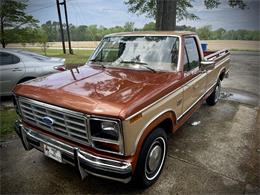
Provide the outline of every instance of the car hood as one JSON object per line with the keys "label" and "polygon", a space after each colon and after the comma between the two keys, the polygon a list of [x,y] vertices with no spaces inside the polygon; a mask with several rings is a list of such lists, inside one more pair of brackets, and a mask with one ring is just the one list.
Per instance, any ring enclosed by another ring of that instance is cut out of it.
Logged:
{"label": "car hood", "polygon": [[158,99],[180,85],[182,74],[177,72],[160,72],[154,73],[149,71],[125,69],[92,67],[88,66],[85,66],[78,69],[63,72],[50,75],[45,77],[41,77],[25,83],[17,85],[15,89],[15,94],[66,108],[92,115],[110,116],[117,117],[124,119]]}

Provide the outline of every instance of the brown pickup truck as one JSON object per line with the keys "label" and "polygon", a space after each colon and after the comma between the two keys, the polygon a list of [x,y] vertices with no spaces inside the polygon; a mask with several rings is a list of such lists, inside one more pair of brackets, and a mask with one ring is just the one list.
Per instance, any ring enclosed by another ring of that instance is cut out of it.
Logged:
{"label": "brown pickup truck", "polygon": [[207,51],[203,52],[197,35],[191,32],[132,32],[112,34],[104,37],[86,65],[78,68],[35,79],[18,85],[14,91],[14,101],[19,118],[16,124],[16,131],[20,137],[26,150],[35,148],[41,151],[47,156],[63,163],[69,163],[78,169],[82,178],[90,174],[126,183],[133,179],[143,187],[149,186],[158,179],[165,161],[167,153],[167,137],[170,133],[174,133],[200,106],[205,100],[210,105],[215,105],[220,97],[221,82],[228,73],[230,68],[230,56],[229,51],[225,50],[215,52]]}

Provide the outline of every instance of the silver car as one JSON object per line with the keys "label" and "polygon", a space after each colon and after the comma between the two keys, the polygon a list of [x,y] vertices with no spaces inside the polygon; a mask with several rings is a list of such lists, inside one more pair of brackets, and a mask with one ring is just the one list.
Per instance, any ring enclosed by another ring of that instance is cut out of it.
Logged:
{"label": "silver car", "polygon": [[14,49],[0,49],[0,96],[8,96],[12,94],[12,90],[16,84],[30,80],[35,78],[41,76],[65,70],[65,66],[64,65],[65,59],[61,58],[48,57],[30,52]]}

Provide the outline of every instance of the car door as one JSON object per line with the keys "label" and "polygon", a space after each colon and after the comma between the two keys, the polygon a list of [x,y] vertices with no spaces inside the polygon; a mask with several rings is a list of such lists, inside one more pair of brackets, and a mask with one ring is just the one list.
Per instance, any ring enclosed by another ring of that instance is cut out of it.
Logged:
{"label": "car door", "polygon": [[25,68],[23,63],[19,57],[15,55],[8,52],[4,52],[0,51],[0,94],[1,96],[6,95],[11,95],[11,92],[13,88],[17,83],[23,76],[25,73]]}
{"label": "car door", "polygon": [[205,92],[206,90],[206,73],[200,71],[200,61],[201,61],[199,53],[198,44],[196,38],[192,36],[189,36],[184,38],[184,42],[185,44],[184,48],[185,52],[184,53],[185,57],[184,62],[184,75],[186,82],[184,89],[184,91],[183,112],[188,111],[201,97]]}

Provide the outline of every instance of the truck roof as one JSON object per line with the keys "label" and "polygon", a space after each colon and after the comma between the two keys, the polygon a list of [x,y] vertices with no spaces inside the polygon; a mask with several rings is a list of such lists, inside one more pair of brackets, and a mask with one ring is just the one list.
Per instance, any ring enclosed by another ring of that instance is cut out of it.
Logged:
{"label": "truck roof", "polygon": [[182,36],[189,35],[193,35],[197,34],[195,32],[185,31],[135,31],[133,32],[126,32],[114,33],[106,35],[105,37],[118,36],[150,36],[148,35],[155,36]]}

